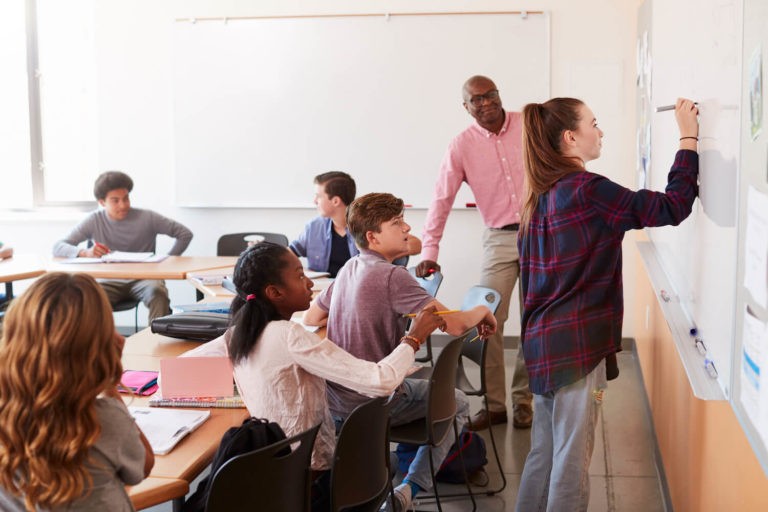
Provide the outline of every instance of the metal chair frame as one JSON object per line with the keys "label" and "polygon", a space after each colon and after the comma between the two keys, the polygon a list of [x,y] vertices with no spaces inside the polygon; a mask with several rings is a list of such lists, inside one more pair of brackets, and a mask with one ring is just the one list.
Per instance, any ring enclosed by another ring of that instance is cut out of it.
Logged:
{"label": "metal chair frame", "polygon": [[[435,499],[438,511],[442,512],[442,508],[437,483],[435,479],[436,469],[432,460],[432,448],[441,442],[449,432],[452,425],[455,440],[460,439],[456,421],[456,406],[454,385],[456,369],[460,355],[461,348],[468,336],[464,335],[449,342],[442,350],[438,356],[429,378],[429,390],[426,417],[404,425],[390,426],[390,441],[423,445],[427,445],[430,453],[429,459],[434,495],[428,496],[419,496],[419,499]],[[467,476],[462,452],[458,451],[459,457],[464,472],[467,494],[461,496],[469,496],[473,505],[472,511],[476,511],[476,502]]]}
{"label": "metal chair frame", "polygon": [[[484,406],[488,411],[488,402],[485,372],[485,362],[487,354],[487,345],[483,342],[473,341],[477,334],[477,329],[472,329],[462,344],[460,357],[457,364],[455,386],[468,396],[482,396],[484,400]],[[462,303],[462,310],[466,310],[478,305],[486,305],[494,314],[501,299],[500,294],[495,290],[482,286],[474,286],[467,292]],[[498,493],[505,489],[507,482],[501,462],[492,426],[488,430],[494,455],[502,482],[500,488],[483,491],[484,495],[491,496]],[[477,386],[471,382],[465,369],[465,359],[471,361],[479,366],[480,378]],[[426,367],[413,374],[410,378],[430,378],[431,369]],[[463,493],[445,494],[444,497],[457,497],[467,495]]]}

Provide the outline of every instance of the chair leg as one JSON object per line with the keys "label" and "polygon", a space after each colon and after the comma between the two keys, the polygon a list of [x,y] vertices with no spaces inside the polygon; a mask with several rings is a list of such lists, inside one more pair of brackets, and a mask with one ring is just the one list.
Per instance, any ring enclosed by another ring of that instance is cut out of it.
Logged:
{"label": "chair leg", "polygon": [[[487,491],[486,495],[490,496],[499,493],[506,488],[507,482],[502,466],[499,455],[493,431],[493,428],[490,424],[488,429],[494,454],[502,481],[502,484],[500,488],[493,490]],[[488,400],[487,395],[484,395],[484,398],[486,410],[488,410]]]}
{"label": "chair leg", "polygon": [[[472,511],[476,511],[476,503],[474,495],[472,491],[464,460],[463,453],[461,450],[457,450],[459,454],[460,461],[464,475],[467,492],[472,502],[473,506]],[[459,441],[459,433],[457,423],[454,416],[453,424],[453,428],[457,445],[458,445]]]}
{"label": "chair leg", "polygon": [[433,462],[432,457],[432,445],[429,445],[428,449],[429,453],[429,458],[431,478],[433,487],[434,498],[439,512],[443,512],[442,511],[440,500],[436,479],[436,473]]}

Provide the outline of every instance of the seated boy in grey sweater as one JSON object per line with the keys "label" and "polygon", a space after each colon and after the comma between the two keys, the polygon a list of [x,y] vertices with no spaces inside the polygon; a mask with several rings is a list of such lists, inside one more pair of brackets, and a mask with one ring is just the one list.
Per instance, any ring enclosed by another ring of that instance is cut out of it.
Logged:
{"label": "seated boy in grey sweater", "polygon": [[[185,226],[150,210],[132,208],[129,195],[133,187],[133,180],[126,174],[119,171],[109,171],[101,174],[96,180],[94,187],[94,195],[101,207],[87,216],[64,238],[53,246],[54,257],[100,257],[112,251],[143,252],[155,252],[157,234],[163,234],[174,238],[175,242],[168,255],[180,255],[187,248],[193,236],[192,232]],[[144,279],[140,280],[111,280],[99,280],[113,306],[122,301],[132,299],[141,301],[149,310],[149,320],[169,314],[170,310],[168,292],[163,280]],[[89,248],[78,248],[78,244],[85,241],[93,242]]]}

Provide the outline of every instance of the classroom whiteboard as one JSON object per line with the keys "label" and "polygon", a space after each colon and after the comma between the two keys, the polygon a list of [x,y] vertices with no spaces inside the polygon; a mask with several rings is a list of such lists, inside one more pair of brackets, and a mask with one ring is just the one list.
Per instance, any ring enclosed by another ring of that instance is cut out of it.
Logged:
{"label": "classroom whiteboard", "polygon": [[[729,397],[732,354],[734,339],[734,306],[737,259],[737,226],[740,137],[742,0],[681,0],[674,2],[654,1],[652,7],[652,102],[654,106],[672,104],[680,96],[691,98],[699,103],[700,119],[699,143],[700,165],[700,189],[690,217],[677,227],[651,228],[648,232],[673,288],[666,291],[673,302],[679,302],[685,314],[684,333],[694,328],[706,349],[705,353],[692,352],[695,359],[687,369],[692,382],[698,378],[716,379],[725,396]],[[650,188],[663,191],[678,143],[678,131],[673,111],[651,114],[651,163],[647,178]],[[681,342],[693,348],[695,337],[691,336]],[[706,371],[707,360],[716,373]]]}
{"label": "classroom whiteboard", "polygon": [[[181,206],[242,207],[281,207],[312,206],[314,175],[335,169],[350,173],[358,183],[358,194],[376,191],[392,192],[414,207],[428,207],[439,166],[450,140],[473,121],[461,105],[461,85],[470,76],[483,73],[496,81],[506,110],[519,110],[525,103],[545,100],[550,96],[549,21],[547,14],[483,13],[434,15],[349,16],[191,21],[179,20],[174,23],[174,123],[176,202]],[[474,200],[465,186],[456,201],[457,207]]]}

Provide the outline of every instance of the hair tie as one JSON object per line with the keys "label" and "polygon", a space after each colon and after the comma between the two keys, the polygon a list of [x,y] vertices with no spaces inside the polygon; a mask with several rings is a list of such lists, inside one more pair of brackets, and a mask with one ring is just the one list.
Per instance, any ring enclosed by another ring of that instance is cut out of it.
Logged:
{"label": "hair tie", "polygon": [[256,295],[254,294],[248,294],[246,297],[246,302],[250,302],[252,300],[256,299]]}

